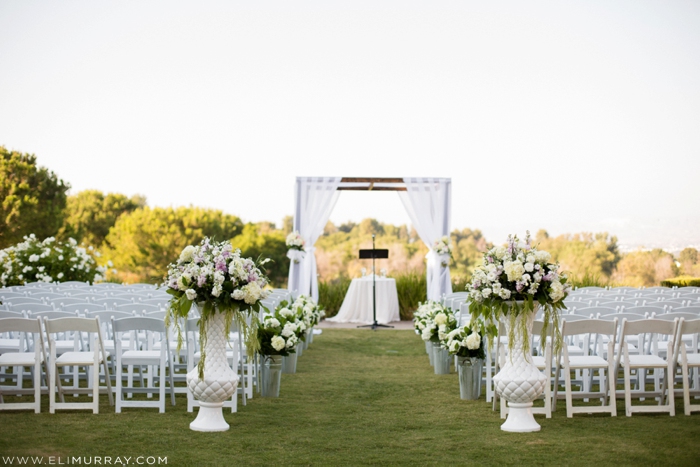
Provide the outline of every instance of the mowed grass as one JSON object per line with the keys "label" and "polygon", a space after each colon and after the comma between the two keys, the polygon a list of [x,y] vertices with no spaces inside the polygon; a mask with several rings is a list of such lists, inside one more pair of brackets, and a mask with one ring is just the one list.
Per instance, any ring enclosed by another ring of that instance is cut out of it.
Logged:
{"label": "mowed grass", "polygon": [[178,395],[176,407],[167,406],[165,415],[153,409],[127,409],[118,415],[101,396],[101,414],[65,410],[50,416],[46,400],[41,415],[28,412],[0,412],[0,452],[4,456],[167,456],[169,465],[199,466],[218,465],[429,465],[697,465],[700,461],[700,414],[683,416],[682,401],[677,401],[677,415],[637,415],[627,418],[621,401],[617,418],[604,415],[580,415],[567,420],[563,401],[552,419],[536,416],[543,430],[520,435],[500,431],[501,418],[485,401],[461,401],[456,374],[437,376],[430,367],[423,343],[412,331],[325,329],[298,361],[297,375],[283,375],[281,394],[278,399],[256,397],[234,414],[223,412],[232,429],[221,433],[197,433],[188,429],[195,414],[186,412],[185,395]]}

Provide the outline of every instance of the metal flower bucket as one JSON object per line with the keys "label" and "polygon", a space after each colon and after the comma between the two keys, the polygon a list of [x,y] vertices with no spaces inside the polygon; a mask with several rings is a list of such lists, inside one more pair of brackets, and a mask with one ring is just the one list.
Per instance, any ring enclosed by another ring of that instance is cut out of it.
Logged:
{"label": "metal flower bucket", "polygon": [[425,341],[426,351],[429,357],[430,365],[434,367],[434,356],[432,342],[428,341]]}
{"label": "metal flower bucket", "polygon": [[447,350],[442,348],[439,343],[433,341],[433,352],[434,372],[439,375],[446,374],[450,374],[450,363],[451,359]]}
{"label": "metal flower bucket", "polygon": [[283,357],[279,355],[270,355],[268,356],[264,356],[261,371],[261,397],[279,397],[283,361]]}
{"label": "metal flower bucket", "polygon": [[467,400],[476,400],[481,396],[482,372],[484,361],[483,359],[467,357],[458,357],[458,369],[460,388],[460,398]]}
{"label": "metal flower bucket", "polygon": [[286,374],[296,374],[297,358],[297,353],[291,353],[287,356],[283,356],[283,367],[282,372]]}

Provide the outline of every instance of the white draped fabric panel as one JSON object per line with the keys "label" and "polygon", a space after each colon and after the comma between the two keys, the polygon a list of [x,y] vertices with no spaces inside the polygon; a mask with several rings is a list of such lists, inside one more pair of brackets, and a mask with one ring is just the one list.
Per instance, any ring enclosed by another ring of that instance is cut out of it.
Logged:
{"label": "white draped fabric panel", "polygon": [[295,191],[295,203],[294,230],[298,231],[305,242],[305,252],[300,254],[291,249],[288,253],[291,260],[289,275],[288,289],[311,297],[318,302],[318,292],[317,267],[314,244],[322,232],[338,199],[339,193],[336,189],[340,186],[341,177],[297,177]]}
{"label": "white draped fabric panel", "polygon": [[400,198],[407,211],[413,225],[421,239],[430,249],[427,255],[427,299],[432,300],[440,300],[443,294],[452,292],[449,266],[442,266],[446,259],[439,256],[432,248],[433,243],[442,237],[450,235],[451,191],[451,179],[445,178],[404,178],[407,190],[399,193]]}

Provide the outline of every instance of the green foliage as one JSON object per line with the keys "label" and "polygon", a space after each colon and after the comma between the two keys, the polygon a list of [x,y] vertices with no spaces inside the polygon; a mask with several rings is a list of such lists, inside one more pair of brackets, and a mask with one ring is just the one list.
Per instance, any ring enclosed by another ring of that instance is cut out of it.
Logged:
{"label": "green foliage", "polygon": [[0,248],[5,248],[21,241],[25,235],[34,234],[40,238],[54,236],[58,231],[63,221],[63,213],[66,203],[66,193],[70,187],[46,168],[38,166],[34,155],[10,151],[0,145],[0,217]]}
{"label": "green foliage", "polygon": [[656,249],[649,251],[638,251],[629,253],[624,256],[617,265],[617,269],[612,277],[613,280],[620,283],[624,281],[624,285],[636,287],[645,286],[654,286],[659,284],[664,280],[677,276],[679,271],[671,254],[660,249]]}
{"label": "green foliage", "polygon": [[599,275],[588,273],[586,273],[582,275],[571,274],[569,275],[568,282],[572,287],[577,288],[594,286],[599,287],[605,287],[611,284],[605,280]]}
{"label": "green foliage", "polygon": [[[494,246],[489,242],[487,242],[480,230],[474,230],[468,228],[460,230],[453,230],[450,236],[452,243],[452,257],[453,259],[450,272],[454,282],[466,284],[474,270],[481,262],[483,257],[483,253]],[[464,291],[464,287],[452,290]]]}
{"label": "green foliage", "polygon": [[274,226],[271,226],[267,223],[253,224],[249,223],[244,226],[241,233],[230,240],[232,247],[241,249],[241,256],[256,258],[263,256],[271,259],[273,261],[265,266],[267,275],[272,285],[279,288],[285,288],[288,277],[290,261],[287,255],[287,247],[285,242],[286,236],[282,230],[274,230]]}
{"label": "green foliage", "polygon": [[58,238],[75,238],[78,242],[98,247],[102,245],[111,228],[122,214],[131,212],[146,205],[146,201],[144,197],[137,195],[130,198],[122,194],[112,193],[105,195],[99,190],[85,190],[68,197],[67,202],[64,222],[58,234]]}
{"label": "green foliage", "polygon": [[319,281],[319,304],[324,306],[326,317],[333,317],[337,314],[342,304],[351,282],[351,279],[346,276],[340,276],[340,277],[327,281]]}
{"label": "green foliage", "polygon": [[560,263],[564,272],[581,276],[588,275],[594,277],[599,276],[606,279],[611,277],[621,257],[617,244],[617,237],[611,236],[607,233],[589,233],[567,234],[552,238],[543,229],[537,233],[535,244],[539,250],[548,251],[552,256],[553,260]]}
{"label": "green foliage", "polygon": [[682,276],[677,277],[661,281],[660,285],[666,287],[700,287],[700,277]]}
{"label": "green foliage", "polygon": [[399,305],[399,311],[401,320],[409,320],[413,319],[413,313],[421,303],[427,301],[427,278],[425,273],[413,270],[394,275],[396,283]]}
{"label": "green foliage", "polygon": [[58,242],[52,237],[39,241],[33,234],[24,238],[23,242],[0,251],[0,286],[15,286],[35,282],[55,282],[78,281],[91,283],[104,280],[105,268],[97,265],[95,257],[100,256],[98,252],[90,248],[79,247],[74,239],[69,239],[67,243]]}
{"label": "green foliage", "polygon": [[680,271],[683,275],[696,276],[700,275],[700,255],[698,251],[694,248],[689,247],[681,251],[678,258],[678,262],[680,263]]}
{"label": "green foliage", "polygon": [[120,271],[122,280],[126,282],[142,282],[157,283],[162,281],[170,263],[176,260],[185,246],[198,244],[204,237],[210,237],[216,240],[227,240],[239,234],[243,226],[240,218],[217,211],[193,207],[165,208],[155,208],[143,207],[119,217],[106,238],[107,247],[106,252]]}

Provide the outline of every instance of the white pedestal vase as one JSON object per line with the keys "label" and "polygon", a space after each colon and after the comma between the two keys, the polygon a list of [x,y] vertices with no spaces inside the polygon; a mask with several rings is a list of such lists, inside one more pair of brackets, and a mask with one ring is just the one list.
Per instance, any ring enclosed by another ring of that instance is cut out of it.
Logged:
{"label": "white pedestal vase", "polygon": [[[517,432],[528,432],[539,431],[541,427],[535,420],[531,410],[533,403],[544,391],[547,378],[534,364],[530,352],[524,355],[523,350],[524,339],[528,337],[532,330],[533,322],[538,306],[535,304],[535,310],[530,313],[520,315],[515,319],[514,346],[509,351],[504,365],[497,375],[493,377],[496,392],[508,402],[509,409],[507,419],[501,426],[502,431]],[[504,319],[508,335],[510,335],[510,319],[507,315]],[[525,320],[527,335],[522,334],[522,320]]]}
{"label": "white pedestal vase", "polygon": [[231,398],[238,386],[238,375],[230,368],[226,355],[226,346],[229,338],[225,333],[225,313],[213,313],[205,324],[206,340],[204,348],[204,354],[205,358],[203,379],[199,379],[198,369],[196,365],[186,376],[188,389],[192,392],[194,398],[200,402],[200,406],[197,417],[190,425],[191,430],[208,432],[229,430],[229,426],[224,419],[222,408],[225,401]]}

